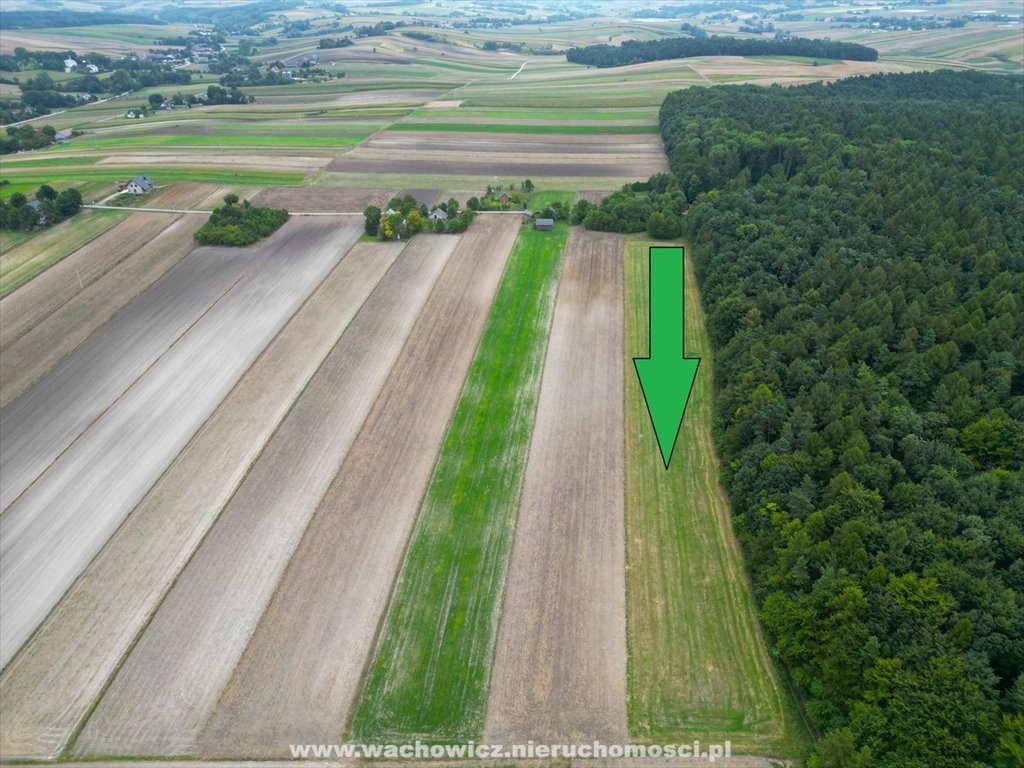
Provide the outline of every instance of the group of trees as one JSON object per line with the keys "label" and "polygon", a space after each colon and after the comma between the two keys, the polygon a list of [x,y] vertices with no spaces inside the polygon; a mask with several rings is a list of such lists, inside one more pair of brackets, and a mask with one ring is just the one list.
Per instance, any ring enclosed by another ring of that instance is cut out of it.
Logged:
{"label": "group of trees", "polygon": [[683,37],[644,41],[636,40],[625,41],[619,46],[601,44],[566,50],[566,58],[570,62],[601,67],[614,67],[652,61],[703,56],[752,56],[781,55],[866,61],[877,61],[878,51],[861,44],[794,37],[770,40],[748,39],[711,35],[699,37]]}
{"label": "group of trees", "polygon": [[340,38],[323,38],[319,40],[318,48],[323,49],[331,49],[351,46],[355,44],[350,37],[342,37]]}
{"label": "group of trees", "polygon": [[735,518],[765,625],[776,653],[786,666],[822,739],[807,764],[813,768],[960,768],[985,765],[1020,766],[1024,745],[1024,262],[1024,80],[961,71],[873,76],[791,88],[743,86],[685,90],[668,95],[660,112],[661,131],[680,194],[691,203],[683,223],[690,240],[715,354],[716,435]]}
{"label": "group of trees", "polygon": [[41,128],[36,128],[32,125],[24,124],[19,126],[8,126],[0,136],[0,154],[8,154],[13,152],[43,148],[50,145],[54,140],[57,131],[50,125],[46,125]]}
{"label": "group of trees", "polygon": [[240,201],[236,194],[225,195],[223,206],[214,209],[208,221],[193,235],[200,245],[246,246],[270,235],[288,220],[289,216],[287,210],[252,206],[248,200]]}
{"label": "group of trees", "polygon": [[450,198],[447,203],[436,206],[446,212],[447,219],[438,218],[432,222],[429,217],[431,212],[424,203],[419,203],[410,193],[403,196],[397,196],[389,200],[384,211],[373,205],[364,208],[365,231],[368,236],[378,237],[382,240],[407,239],[420,232],[446,233],[453,234],[464,232],[472,222],[475,214],[474,209],[467,208],[462,211],[456,198]]}
{"label": "group of trees", "polygon": [[579,200],[573,208],[572,223],[581,224],[591,230],[630,233],[647,232],[652,238],[668,240],[678,238],[682,232],[682,219],[687,203],[674,175],[667,173],[660,173],[649,178],[647,182],[637,182],[625,185],[617,192],[603,199],[600,204],[595,205],[586,200]]}
{"label": "group of trees", "polygon": [[39,205],[31,205],[26,196],[20,193],[14,193],[5,201],[0,202],[0,228],[13,230],[30,231],[40,225],[47,226],[58,223],[78,213],[82,205],[81,193],[73,186],[58,192],[48,185],[43,184],[35,191],[34,199]]}

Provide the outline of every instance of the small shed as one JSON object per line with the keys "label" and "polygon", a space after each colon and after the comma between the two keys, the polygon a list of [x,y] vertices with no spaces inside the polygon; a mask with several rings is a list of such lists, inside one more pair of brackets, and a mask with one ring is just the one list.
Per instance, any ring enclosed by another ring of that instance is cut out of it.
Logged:
{"label": "small shed", "polygon": [[138,176],[129,181],[126,188],[130,194],[139,195],[145,194],[151,191],[155,186],[155,182],[150,178],[146,176]]}
{"label": "small shed", "polygon": [[553,230],[554,226],[554,220],[549,218],[538,218],[535,222],[535,229],[537,230],[546,231]]}
{"label": "small shed", "polygon": [[532,219],[535,215],[533,211],[528,209],[524,209],[522,212],[524,218],[528,219]]}

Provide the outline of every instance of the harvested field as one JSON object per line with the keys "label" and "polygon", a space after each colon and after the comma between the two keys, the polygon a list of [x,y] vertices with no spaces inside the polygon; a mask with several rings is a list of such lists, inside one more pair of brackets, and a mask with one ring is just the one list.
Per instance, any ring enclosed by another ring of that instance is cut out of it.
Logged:
{"label": "harvested field", "polygon": [[406,544],[435,459],[433,447],[439,445],[485,323],[519,224],[515,217],[481,214],[461,241],[420,316],[363,429],[308,528],[221,701],[199,749],[202,754],[243,754],[265,757],[285,757],[288,743],[338,739],[351,710]]}
{"label": "harvested field", "polygon": [[120,153],[103,158],[96,163],[97,166],[117,166],[142,167],[154,165],[169,166],[180,166],[184,168],[193,168],[198,165],[207,168],[243,169],[257,171],[297,171],[304,172],[323,168],[330,160],[331,155],[317,156],[303,156],[283,154],[231,154],[212,148],[210,153],[160,153],[130,154]]}
{"label": "harvested field", "polygon": [[[644,178],[667,170],[664,160],[658,162],[652,161],[610,162],[605,158],[587,160],[581,159],[574,162],[531,162],[497,161],[482,158],[476,161],[445,159],[401,159],[400,166],[404,173],[430,175],[468,175],[483,176],[506,175],[517,177],[573,176],[594,177],[620,176],[625,179]],[[332,162],[328,170],[349,173],[386,173],[396,165],[394,160],[382,159],[363,159],[351,153]]]}
{"label": "harvested field", "polygon": [[[412,241],[371,295],[274,434],[167,595],[87,723],[74,748],[77,754],[179,755],[195,753],[197,742],[304,532],[374,402],[457,238],[436,236]],[[321,573],[328,563],[309,560]]]}
{"label": "harvested field", "polygon": [[0,302],[0,349],[4,349],[88,285],[134,253],[140,244],[152,239],[178,219],[176,214],[137,212],[92,240],[39,275]]}
{"label": "harvested field", "polygon": [[623,462],[623,285],[621,236],[589,232],[575,228],[566,250],[524,484],[487,710],[484,740],[489,743],[583,743],[595,739],[618,744],[627,740]]}
{"label": "harvested field", "polygon": [[687,355],[703,358],[680,431],[671,468],[665,472],[646,408],[630,358],[649,353],[649,242],[630,242],[626,250],[627,348],[624,355],[626,387],[626,511],[628,572],[629,704],[630,733],[636,741],[654,742],[699,740],[709,743],[731,740],[738,750],[772,754],[800,754],[805,748],[799,716],[785,692],[760,632],[754,600],[745,572],[726,496],[718,481],[720,471],[711,436],[713,393],[711,350],[689,252],[686,259],[685,338]]}
{"label": "harvested field", "polygon": [[192,235],[204,222],[199,216],[183,216],[152,239],[142,245],[139,250],[81,291],[59,308],[6,347],[0,357],[0,408],[5,407],[60,360],[86,339],[132,299],[159,279],[196,247]]}
{"label": "harvested field", "polygon": [[[17,480],[2,490],[8,505],[1,518],[0,583],[5,598],[0,610],[0,654],[5,665],[282,326],[358,238],[362,223],[352,218],[342,222],[328,219],[291,222],[251,249],[209,248],[194,251],[206,262],[243,260],[239,278],[215,299],[170,347],[162,347],[150,366],[125,390],[103,390],[104,397],[118,397],[109,408],[95,402],[69,412],[64,405],[77,399],[79,381],[46,377],[0,414],[6,426],[1,469]],[[40,429],[39,423],[62,409],[65,414],[55,429]],[[89,409],[99,414],[95,421],[81,417]],[[84,377],[101,378],[94,369],[84,371]],[[192,286],[197,293],[208,289]]]}
{"label": "harvested field", "polygon": [[186,209],[193,207],[209,196],[216,189],[216,185],[190,182],[179,182],[170,184],[158,186],[155,194],[148,201],[147,205],[152,207]]}
{"label": "harvested field", "polygon": [[356,245],[276,337],[119,530],[0,679],[0,699],[5,715],[0,727],[0,754],[48,759],[60,753],[158,603],[273,432],[403,246],[397,243]]}
{"label": "harvested field", "polygon": [[327,167],[328,171],[353,173],[392,172],[397,167],[409,174],[481,175],[485,176],[510,175],[546,177],[555,176],[594,176],[645,177],[667,169],[660,138],[655,135],[595,136],[584,139],[578,136],[551,134],[494,134],[465,132],[397,131],[381,132],[335,160]]}
{"label": "harvested field", "polygon": [[284,208],[290,211],[321,212],[362,212],[364,208],[370,205],[382,206],[398,192],[394,189],[358,189],[334,187],[268,187],[251,200],[255,205]]}

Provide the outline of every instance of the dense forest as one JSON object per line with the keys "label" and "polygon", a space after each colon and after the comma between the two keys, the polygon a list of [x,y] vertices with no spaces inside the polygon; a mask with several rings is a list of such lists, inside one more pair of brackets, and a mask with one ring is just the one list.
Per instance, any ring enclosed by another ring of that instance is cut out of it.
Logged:
{"label": "dense forest", "polygon": [[684,37],[645,41],[636,40],[626,41],[619,46],[601,44],[566,50],[566,58],[570,62],[600,67],[613,67],[653,61],[703,56],[753,56],[780,55],[867,61],[877,61],[878,51],[860,44],[802,38],[788,38],[765,40],[709,35],[701,37]]}
{"label": "dense forest", "polygon": [[659,115],[666,151],[688,209],[683,217],[715,349],[716,433],[734,513],[766,628],[820,736],[809,768],[1021,766],[1024,750],[1024,246],[1024,83],[1020,78],[946,72],[874,76],[791,88],[744,86],[683,90],[667,96]]}

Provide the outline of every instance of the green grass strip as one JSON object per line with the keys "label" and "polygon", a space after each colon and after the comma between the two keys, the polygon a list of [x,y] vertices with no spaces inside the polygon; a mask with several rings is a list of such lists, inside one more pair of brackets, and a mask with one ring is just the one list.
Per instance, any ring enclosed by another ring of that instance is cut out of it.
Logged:
{"label": "green grass strip", "polygon": [[405,564],[353,723],[355,738],[378,742],[392,736],[458,741],[481,735],[500,609],[523,472],[535,414],[561,258],[569,231],[564,223],[551,232],[524,231],[518,236],[422,505]]}
{"label": "green grass strip", "polygon": [[56,170],[33,167],[26,162],[24,169],[20,167],[16,170],[9,166],[4,168],[0,177],[9,179],[13,183],[26,184],[38,186],[44,183],[53,184],[70,181],[111,181],[126,180],[138,175],[149,175],[161,183],[173,181],[188,181],[219,184],[286,185],[300,185],[306,174],[291,172],[273,172],[221,169],[203,169],[201,158],[192,160],[194,168],[156,166],[148,167],[114,167],[71,168]]}
{"label": "green grass strip", "polygon": [[498,133],[555,134],[575,135],[584,134],[618,134],[625,135],[658,133],[658,127],[654,125],[570,125],[559,123],[547,125],[525,124],[511,124],[493,123],[489,124],[471,123],[410,123],[395,123],[389,130],[399,131],[464,132]]}

